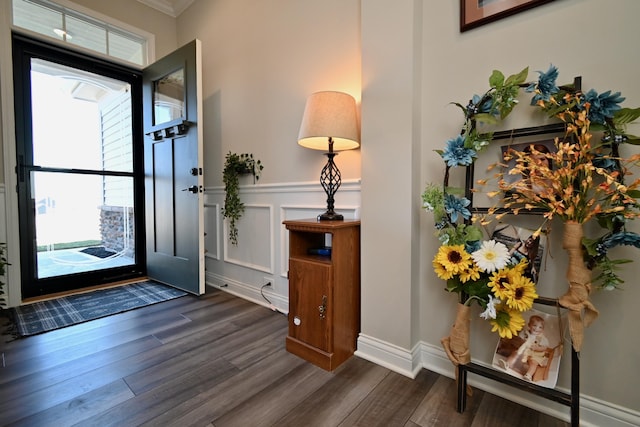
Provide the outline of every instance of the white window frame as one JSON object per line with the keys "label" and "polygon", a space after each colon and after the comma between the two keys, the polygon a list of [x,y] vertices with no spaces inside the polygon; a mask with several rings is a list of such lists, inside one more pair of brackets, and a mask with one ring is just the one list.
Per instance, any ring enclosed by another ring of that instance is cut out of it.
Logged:
{"label": "white window frame", "polygon": [[67,0],[46,0],[46,2],[51,3],[62,9],[62,13],[67,14],[67,10],[70,16],[78,17],[83,15],[94,21],[103,24],[107,27],[112,27],[116,33],[120,32],[132,34],[146,41],[146,45],[143,51],[143,64],[132,63],[123,59],[89,49],[60,39],[53,36],[35,32],[24,28],[13,25],[13,12],[12,1],[10,0],[9,5],[5,10],[11,18],[11,29],[16,32],[27,35],[53,43],[64,47],[68,49],[77,51],[91,55],[100,57],[112,62],[129,66],[140,70],[155,61],[155,35],[140,29]]}

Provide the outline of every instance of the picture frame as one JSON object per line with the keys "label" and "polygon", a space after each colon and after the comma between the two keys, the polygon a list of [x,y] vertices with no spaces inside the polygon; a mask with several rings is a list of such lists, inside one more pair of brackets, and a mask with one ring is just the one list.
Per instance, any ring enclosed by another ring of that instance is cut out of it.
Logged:
{"label": "picture frame", "polygon": [[460,31],[463,32],[480,26],[521,12],[544,4],[549,3],[556,0],[460,0]]}
{"label": "picture frame", "polygon": [[[557,148],[554,143],[554,139],[544,139],[542,140],[536,140],[512,144],[501,145],[502,158],[504,159],[506,155],[508,155],[509,150],[522,151],[526,151],[528,146],[535,146],[535,149],[543,153],[557,153]],[[508,184],[514,183],[523,178],[522,176],[509,174],[508,171],[516,167],[516,158],[512,158],[506,162],[506,166],[504,172],[504,179]]]}
{"label": "picture frame", "polygon": [[[465,196],[471,201],[470,209],[472,213],[477,214],[487,213],[492,208],[500,209],[496,197],[490,198],[489,194],[498,190],[498,180],[494,177],[497,172],[506,172],[509,162],[504,170],[499,170],[492,166],[498,163],[504,163],[504,152],[510,148],[520,149],[528,145],[541,143],[548,148],[550,152],[555,152],[556,148],[554,142],[554,137],[562,137],[564,133],[564,124],[559,124],[540,126],[495,132],[492,144],[476,159],[473,165],[467,168],[466,177],[466,187],[468,191]],[[539,210],[533,209],[531,210],[523,210],[520,214],[540,214]],[[484,185],[478,185],[479,180],[489,181]],[[512,167],[516,165],[514,159]],[[512,177],[517,180],[517,176]]]}
{"label": "picture frame", "polygon": [[[498,370],[510,375],[541,387],[550,388],[555,388],[560,370],[560,363],[563,350],[563,339],[566,322],[566,314],[561,316],[552,314],[531,308],[525,320],[525,328],[517,335],[511,338],[499,338],[491,365]],[[538,343],[528,331],[529,325],[544,324],[543,331],[539,336],[544,336],[544,339],[537,338]],[[544,350],[540,347],[541,343]]]}
{"label": "picture frame", "polygon": [[509,252],[512,263],[519,263],[524,257],[529,261],[523,271],[523,275],[529,278],[535,283],[539,282],[547,252],[547,236],[544,232],[536,235],[534,229],[515,225],[513,221],[504,222],[502,221],[498,223],[490,234],[492,240],[502,243],[506,246]]}

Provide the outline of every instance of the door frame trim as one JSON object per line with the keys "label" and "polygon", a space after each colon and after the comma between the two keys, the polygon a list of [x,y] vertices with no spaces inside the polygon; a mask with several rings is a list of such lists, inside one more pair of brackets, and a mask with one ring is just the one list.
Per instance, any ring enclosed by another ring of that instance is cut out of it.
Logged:
{"label": "door frame trim", "polygon": [[15,120],[14,106],[12,46],[11,15],[11,2],[1,2],[0,7],[0,59],[0,101],[3,155],[5,198],[5,226],[7,249],[7,259],[9,263],[6,267],[6,298],[8,307],[14,307],[22,304],[21,285],[20,243],[18,225],[19,221],[17,187],[17,177],[15,170],[17,164],[16,155]]}

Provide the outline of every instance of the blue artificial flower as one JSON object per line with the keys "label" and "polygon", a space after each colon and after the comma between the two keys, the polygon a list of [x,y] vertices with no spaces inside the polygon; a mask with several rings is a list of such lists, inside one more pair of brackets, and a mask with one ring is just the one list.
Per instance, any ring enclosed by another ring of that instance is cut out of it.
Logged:
{"label": "blue artificial flower", "polygon": [[539,81],[532,83],[524,90],[529,93],[536,92],[531,101],[531,105],[536,105],[539,100],[548,101],[553,94],[559,91],[559,89],[556,84],[556,80],[558,76],[558,69],[551,64],[549,68],[546,72],[537,71],[539,75]]}
{"label": "blue artificial flower", "polygon": [[604,255],[612,248],[620,245],[633,246],[640,249],[640,236],[636,233],[623,231],[621,232],[614,233],[602,239],[601,242],[596,245],[596,250],[600,256]]}
{"label": "blue artificial flower", "polygon": [[589,113],[588,117],[591,122],[596,123],[604,124],[607,118],[612,118],[615,112],[621,109],[620,103],[622,103],[625,99],[619,91],[612,94],[610,90],[598,95],[595,90],[591,89],[585,94],[580,106],[584,108],[584,104],[589,101],[590,105]]}
{"label": "blue artificial flower", "polygon": [[595,154],[594,158],[593,158],[592,162],[595,167],[601,168],[611,172],[616,169],[617,169],[617,165],[615,160],[609,156],[604,156],[600,154]]}
{"label": "blue artificial flower", "polygon": [[490,113],[492,109],[493,105],[493,98],[489,96],[485,98],[483,102],[481,103],[482,98],[478,95],[473,95],[470,106],[468,107],[473,108],[473,114],[482,113]]}
{"label": "blue artificial flower", "polygon": [[458,215],[461,215],[463,219],[469,219],[471,216],[471,212],[467,208],[470,204],[470,200],[464,197],[458,198],[450,194],[445,194],[445,211],[449,216],[452,224],[458,221]]}
{"label": "blue artificial flower", "polygon": [[465,242],[465,251],[470,254],[480,249],[482,245],[480,241],[476,240],[476,241]]}
{"label": "blue artificial flower", "polygon": [[464,138],[460,135],[455,138],[447,141],[447,147],[441,155],[449,167],[462,166],[468,166],[472,164],[474,159],[477,155],[476,150],[465,148],[464,145]]}

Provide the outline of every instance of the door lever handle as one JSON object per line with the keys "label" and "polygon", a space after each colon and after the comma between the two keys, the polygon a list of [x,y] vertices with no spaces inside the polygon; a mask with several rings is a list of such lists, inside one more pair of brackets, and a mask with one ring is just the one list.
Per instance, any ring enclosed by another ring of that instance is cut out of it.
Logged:
{"label": "door lever handle", "polygon": [[198,186],[196,185],[194,185],[188,188],[183,189],[180,191],[189,191],[195,194],[197,194],[199,190]]}

